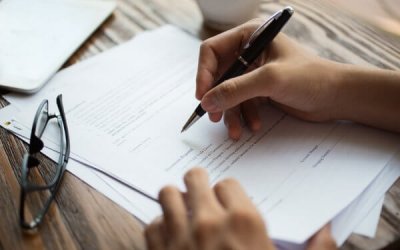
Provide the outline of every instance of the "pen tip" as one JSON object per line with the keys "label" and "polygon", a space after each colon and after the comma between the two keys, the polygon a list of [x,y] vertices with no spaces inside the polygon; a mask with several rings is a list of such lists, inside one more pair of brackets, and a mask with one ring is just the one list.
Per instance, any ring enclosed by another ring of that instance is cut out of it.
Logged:
{"label": "pen tip", "polygon": [[195,111],[190,117],[183,127],[181,131],[181,133],[182,133],[187,130],[190,126],[200,118],[200,115],[199,117]]}
{"label": "pen tip", "polygon": [[181,132],[182,133],[186,131],[190,126],[192,121],[192,119],[189,119],[185,124],[182,129]]}

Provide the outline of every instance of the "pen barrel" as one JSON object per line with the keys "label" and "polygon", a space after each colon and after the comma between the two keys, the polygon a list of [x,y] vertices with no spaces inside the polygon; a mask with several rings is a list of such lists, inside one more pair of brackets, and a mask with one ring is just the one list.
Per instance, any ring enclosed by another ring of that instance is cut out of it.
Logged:
{"label": "pen barrel", "polygon": [[227,80],[238,76],[243,74],[247,69],[248,67],[241,61],[237,59],[223,75],[216,81],[214,85],[216,86]]}
{"label": "pen barrel", "polygon": [[252,64],[262,53],[265,49],[274,39],[279,33],[284,26],[291,17],[294,9],[289,8],[285,8],[279,18],[272,21],[268,27],[256,38],[254,40],[248,48],[243,51],[242,58],[248,62],[248,64]]}
{"label": "pen barrel", "polygon": [[243,51],[242,57],[245,60],[250,64],[252,64],[263,52],[266,48],[273,40],[278,34],[283,26],[283,24],[282,24],[271,27],[267,30],[270,32],[265,32],[260,35],[254,42],[253,46]]}
{"label": "pen barrel", "polygon": [[202,116],[207,112],[202,108],[200,104],[199,104],[195,110],[195,113],[199,116],[201,117]]}

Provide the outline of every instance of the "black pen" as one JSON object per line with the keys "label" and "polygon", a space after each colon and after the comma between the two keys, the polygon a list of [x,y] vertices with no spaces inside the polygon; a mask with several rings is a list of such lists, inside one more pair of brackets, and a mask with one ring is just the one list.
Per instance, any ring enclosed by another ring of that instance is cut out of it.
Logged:
{"label": "black pen", "polygon": [[[277,12],[273,15],[256,30],[251,36],[246,44],[243,48],[243,52],[222,76],[213,84],[216,86],[221,83],[228,79],[236,77],[243,74],[247,69],[257,58],[263,51],[268,44],[273,40],[290,18],[294,11],[292,7],[285,7],[285,8]],[[183,127],[181,132],[183,132],[189,128],[192,125],[201,117],[207,112],[202,109],[200,103]]]}

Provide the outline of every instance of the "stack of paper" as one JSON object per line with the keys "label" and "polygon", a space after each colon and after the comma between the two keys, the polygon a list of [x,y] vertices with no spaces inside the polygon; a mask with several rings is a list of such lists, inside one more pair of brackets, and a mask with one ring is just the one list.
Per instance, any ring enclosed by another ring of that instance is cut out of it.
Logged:
{"label": "stack of paper", "polygon": [[[195,77],[200,41],[171,25],[139,35],[133,40],[60,72],[38,93],[29,97],[10,94],[4,97],[12,104],[0,111],[0,121],[4,127],[24,138],[28,138],[36,107],[45,98],[50,100],[50,109],[55,110],[55,97],[62,93],[71,137],[72,160],[68,165],[68,170],[147,223],[161,213],[157,203],[135,192],[129,186],[156,198],[160,187],[171,183],[183,188],[182,176],[192,166],[203,166],[208,170],[213,183],[227,177],[233,177],[239,180],[268,223],[269,234],[280,246],[285,247],[287,243],[302,244],[326,223],[332,221],[334,236],[340,246],[353,231],[372,236],[375,232],[384,194],[400,174],[399,135],[345,122],[319,124],[303,122],[268,106],[262,111],[266,113],[262,131],[255,134],[246,133],[236,142],[229,139],[223,124],[213,124],[204,117],[186,133],[180,135],[180,128],[197,103],[194,97]],[[49,129],[44,136],[46,148],[45,153],[52,158],[56,157],[57,142]],[[97,168],[116,179],[110,179],[91,168]]]}

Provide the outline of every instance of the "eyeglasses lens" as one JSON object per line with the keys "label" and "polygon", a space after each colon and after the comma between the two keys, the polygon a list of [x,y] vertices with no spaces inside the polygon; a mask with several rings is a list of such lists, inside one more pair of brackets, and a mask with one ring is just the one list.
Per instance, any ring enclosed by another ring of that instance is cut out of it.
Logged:
{"label": "eyeglasses lens", "polygon": [[46,126],[46,124],[48,120],[49,115],[48,110],[48,102],[46,102],[42,107],[40,114],[37,120],[35,132],[35,135],[39,138],[41,137]]}

